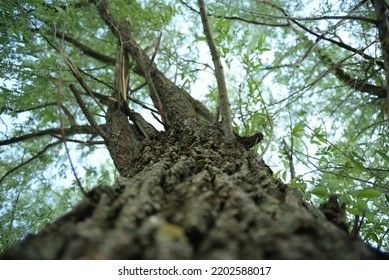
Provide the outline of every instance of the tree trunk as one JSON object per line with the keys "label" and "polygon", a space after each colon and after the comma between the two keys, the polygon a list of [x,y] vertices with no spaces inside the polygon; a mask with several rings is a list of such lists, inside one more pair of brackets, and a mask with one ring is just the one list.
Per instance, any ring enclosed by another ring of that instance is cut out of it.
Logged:
{"label": "tree trunk", "polygon": [[387,256],[372,249],[356,238],[326,219],[322,212],[303,201],[301,192],[277,181],[269,174],[269,169],[239,143],[224,144],[222,135],[214,128],[205,126],[195,130],[189,128],[156,134],[152,139],[144,140],[142,156],[128,168],[129,178],[120,177],[113,186],[102,185],[95,188],[71,211],[36,235],[29,236],[22,242],[10,248],[0,257],[4,259],[369,259],[386,258]]}

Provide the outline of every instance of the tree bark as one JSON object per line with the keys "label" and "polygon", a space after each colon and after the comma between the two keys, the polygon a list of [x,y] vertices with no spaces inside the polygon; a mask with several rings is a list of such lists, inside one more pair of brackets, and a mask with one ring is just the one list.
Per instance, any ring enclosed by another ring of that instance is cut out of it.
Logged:
{"label": "tree bark", "polygon": [[36,235],[30,235],[23,241],[4,252],[1,259],[377,259],[389,256],[374,250],[327,219],[322,212],[302,200],[301,192],[277,181],[269,174],[268,168],[238,142],[224,144],[222,133],[212,127],[205,126],[197,129],[173,130],[157,134],[151,139],[144,139],[142,155],[129,167],[128,178],[120,177],[113,186],[102,185],[95,188],[71,211]]}

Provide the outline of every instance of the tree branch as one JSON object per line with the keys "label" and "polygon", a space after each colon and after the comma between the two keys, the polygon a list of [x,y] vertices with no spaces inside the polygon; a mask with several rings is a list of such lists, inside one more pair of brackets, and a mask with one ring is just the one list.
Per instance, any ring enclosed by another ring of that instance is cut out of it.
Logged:
{"label": "tree branch", "polygon": [[[113,104],[117,102],[117,99],[113,97],[102,94],[95,91],[93,91],[93,94],[95,98],[99,100],[99,102],[107,106],[111,106]],[[83,91],[83,92],[78,91],[80,94],[81,95],[89,97],[91,96],[87,93]]]}
{"label": "tree branch", "polygon": [[[294,17],[283,15],[271,15],[267,13],[258,12],[246,10],[247,9],[238,8],[226,3],[223,3],[226,5],[243,12],[253,15],[271,18],[274,19],[296,20],[301,21],[312,21],[337,19],[342,20],[357,20],[375,24],[377,23],[376,20],[370,18],[357,16],[348,15],[342,16],[331,16],[309,17]],[[271,6],[274,8],[281,11],[280,7],[276,6],[275,4],[271,3],[268,1],[256,1],[267,5]],[[364,0],[356,6],[360,6],[366,2],[368,0]],[[286,25],[289,26],[289,24]]]}
{"label": "tree branch", "polygon": [[47,145],[44,149],[39,152],[34,156],[27,160],[21,163],[15,167],[7,171],[0,179],[0,186],[1,184],[5,178],[17,170],[21,168],[25,165],[29,163],[38,158],[46,152],[51,148],[59,144],[61,144],[62,140],[61,141],[57,141]]}
{"label": "tree branch", "polygon": [[386,1],[380,0],[372,0],[373,5],[377,16],[379,37],[381,45],[382,54],[384,59],[384,66],[386,74],[386,96],[387,110],[386,110],[388,125],[389,127],[389,26],[388,13],[389,9],[388,5]]}
{"label": "tree branch", "polygon": [[60,30],[55,30],[55,36],[60,39],[64,39],[66,41],[70,43],[77,48],[83,53],[88,56],[97,60],[103,63],[110,65],[115,63],[115,59],[111,57],[107,56],[96,51],[72,37],[63,32],[59,31]]}
{"label": "tree branch", "polygon": [[[375,96],[380,99],[385,98],[386,94],[385,93],[385,88],[370,84],[365,81],[367,80],[362,80],[352,77],[347,73],[340,68],[340,64],[343,60],[340,62],[336,63],[325,53],[323,49],[316,45],[315,52],[326,66],[331,70],[333,70],[336,77],[350,87],[358,91],[367,93],[371,95]],[[348,59],[349,57],[345,58]]]}
{"label": "tree branch", "polygon": [[97,78],[91,74],[90,74],[86,71],[82,69],[79,67],[77,67],[78,71],[79,71],[83,74],[89,77],[97,82],[102,84],[109,88],[114,89],[114,87],[106,82],[101,80]]}
{"label": "tree branch", "polygon": [[[74,64],[70,58],[65,55],[60,47],[58,47],[54,44],[42,33],[41,34],[48,44],[52,47],[59,53],[66,64],[71,71],[73,75],[77,80],[79,83],[85,90],[95,101],[102,111],[106,114],[105,110],[104,110],[95,97],[94,98],[93,92],[89,87],[83,78],[78,70],[78,69]],[[104,138],[102,135],[101,136]]]}
{"label": "tree branch", "polygon": [[69,110],[62,104],[61,103],[61,108],[64,113],[68,119],[70,123],[70,126],[75,127],[73,126],[77,126],[77,124],[76,120]]}
{"label": "tree branch", "polygon": [[146,55],[144,52],[136,42],[127,26],[128,22],[123,22],[119,23],[116,20],[108,10],[108,5],[107,1],[99,1],[91,0],[96,6],[98,10],[101,17],[111,30],[116,37],[120,40],[124,47],[128,49],[134,59],[135,59],[138,66],[141,70],[145,78],[150,90],[150,96],[159,112],[162,120],[165,126],[169,125],[168,124],[168,120],[166,115],[165,110],[159,96],[150,73],[150,69],[152,65],[149,66],[149,59],[145,57]]}
{"label": "tree branch", "polygon": [[[23,109],[17,110],[14,111],[17,113],[21,113],[35,110],[52,106],[58,106],[57,102],[47,102],[49,103],[42,104],[35,106]],[[77,124],[74,117],[66,107],[62,104],[61,105],[61,109],[63,110],[69,121],[71,126],[77,126]]]}
{"label": "tree branch", "polygon": [[[61,135],[61,129],[59,128],[50,128],[52,129],[48,129],[23,135],[0,141],[0,146],[2,146],[16,143],[31,139],[37,138],[49,135]],[[65,128],[64,130],[66,135],[85,134],[95,134],[96,130],[90,126],[74,126],[76,127]],[[102,127],[99,128],[102,129]]]}
{"label": "tree branch", "polygon": [[293,136],[291,136],[291,138],[292,144],[290,148],[285,139],[283,139],[284,151],[286,155],[289,162],[289,166],[291,175],[291,180],[294,180],[296,177],[295,169],[293,159]]}
{"label": "tree branch", "polygon": [[144,119],[142,115],[130,109],[125,105],[122,105],[126,107],[124,107],[124,111],[126,114],[132,121],[141,134],[142,135],[146,138],[150,138],[148,137],[158,131],[148,122]]}
{"label": "tree branch", "polygon": [[107,140],[109,136],[105,133],[105,132],[96,122],[90,112],[87,108],[81,97],[81,95],[73,84],[69,84],[71,85],[69,86],[75,97],[77,102],[81,109],[84,115],[87,119],[90,124],[101,137],[105,140]]}
{"label": "tree branch", "polygon": [[[209,13],[207,13],[207,16],[212,17],[225,19],[230,20],[235,20],[244,22],[252,24],[265,26],[274,27],[288,27],[289,25],[289,23],[273,23],[261,22],[253,20],[250,20],[235,16],[223,16],[215,14]],[[181,0],[180,2],[189,9],[194,12],[198,14],[200,14],[199,11],[196,10],[187,3]]]}
{"label": "tree branch", "polygon": [[[97,145],[105,145],[106,143],[106,142],[102,140],[103,141],[92,141],[91,138],[92,140],[94,136],[97,136],[97,134],[93,135],[92,135],[90,139],[86,141],[79,140],[75,139],[72,139],[68,137],[66,137],[66,142],[70,142],[84,145],[88,146]],[[63,137],[55,135],[50,135],[53,137],[62,141],[63,141]]]}
{"label": "tree branch", "polygon": [[202,123],[197,112],[188,99],[189,94],[175,84],[170,80],[158,69],[154,63],[150,63],[150,59],[145,52],[139,45],[133,36],[130,23],[126,21],[122,21],[119,23],[109,11],[108,1],[104,0],[88,0],[92,3],[95,4],[101,18],[106,24],[114,35],[123,43],[124,47],[135,61],[136,65],[133,70],[138,75],[145,77],[150,90],[150,96],[153,101],[154,105],[158,110],[162,119],[166,118],[169,122],[175,126],[187,126],[188,122],[192,125],[198,125]]}
{"label": "tree branch", "polygon": [[194,98],[189,94],[185,95],[185,96],[188,100],[193,108],[194,108],[196,112],[206,120],[210,122],[211,122],[214,120],[214,116],[203,103]]}
{"label": "tree branch", "polygon": [[[292,22],[303,30],[316,37],[325,41],[327,41],[340,47],[344,49],[352,52],[368,60],[374,61],[376,64],[382,68],[384,68],[384,65],[382,61],[379,61],[375,58],[353,47],[342,42],[337,41],[326,37],[326,36],[317,33],[306,27],[302,24],[295,20],[291,19],[291,23]],[[278,8],[286,15],[284,16],[288,16],[288,14],[282,8]],[[293,29],[296,30],[296,28]]]}
{"label": "tree branch", "polygon": [[46,103],[35,106],[23,109],[13,111],[16,113],[21,113],[35,110],[48,107],[53,106],[57,106],[57,103],[55,102],[50,102]]}
{"label": "tree branch", "polygon": [[[222,126],[223,131],[227,141],[233,141],[234,137],[232,126],[230,106],[224,74],[223,67],[218,53],[216,47],[209,25],[206,10],[205,5],[203,0],[198,0],[198,4],[200,9],[201,18],[205,34],[215,68],[215,74],[217,82],[218,88],[218,110],[220,110]],[[219,121],[216,119],[217,123]]]}

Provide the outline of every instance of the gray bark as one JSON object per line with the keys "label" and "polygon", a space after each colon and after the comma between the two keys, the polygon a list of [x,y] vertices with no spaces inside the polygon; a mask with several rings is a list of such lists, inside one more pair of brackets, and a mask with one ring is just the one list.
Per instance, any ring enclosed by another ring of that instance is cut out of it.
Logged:
{"label": "gray bark", "polygon": [[45,228],[41,233],[29,236],[22,242],[12,247],[1,255],[1,259],[380,259],[388,256],[374,250],[327,219],[323,213],[304,201],[300,192],[275,180],[269,173],[269,169],[239,143],[225,144],[221,133],[211,127],[194,129],[172,130],[143,141],[144,148],[138,160],[128,167],[129,178],[120,177],[113,186],[98,186],[70,212]]}

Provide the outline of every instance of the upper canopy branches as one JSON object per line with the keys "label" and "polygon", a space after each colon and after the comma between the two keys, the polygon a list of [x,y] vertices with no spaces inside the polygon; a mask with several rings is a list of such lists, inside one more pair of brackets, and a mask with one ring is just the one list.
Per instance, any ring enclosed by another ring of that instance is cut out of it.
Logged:
{"label": "upper canopy branches", "polygon": [[132,34],[130,22],[123,20],[117,20],[109,10],[108,0],[99,1],[91,0],[91,2],[95,4],[102,19],[110,29],[136,63],[135,71],[139,74],[145,77],[147,83],[150,91],[150,96],[159,112],[163,123],[167,127],[187,122],[184,120],[195,120],[199,117],[194,108],[189,101],[186,93],[165,77],[163,73],[158,70],[154,63],[140,46]]}

